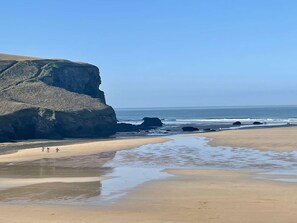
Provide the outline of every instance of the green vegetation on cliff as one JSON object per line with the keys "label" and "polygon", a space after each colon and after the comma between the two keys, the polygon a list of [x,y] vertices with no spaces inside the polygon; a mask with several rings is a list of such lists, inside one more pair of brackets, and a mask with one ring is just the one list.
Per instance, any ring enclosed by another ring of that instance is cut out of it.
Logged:
{"label": "green vegetation on cliff", "polygon": [[101,81],[98,68],[96,66],[84,63],[77,63],[66,60],[33,59],[27,60],[24,56],[20,61],[13,60],[13,56],[4,56],[0,53],[0,59],[7,58],[11,60],[0,60],[0,141],[15,139],[46,138],[77,137],[99,137],[111,135],[115,132],[116,117],[113,109],[106,104],[104,93],[99,88]]}

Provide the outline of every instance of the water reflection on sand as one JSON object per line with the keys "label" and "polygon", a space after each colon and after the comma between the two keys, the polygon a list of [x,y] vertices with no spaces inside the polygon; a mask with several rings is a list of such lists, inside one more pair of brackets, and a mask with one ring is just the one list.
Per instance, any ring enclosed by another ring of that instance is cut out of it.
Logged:
{"label": "water reflection on sand", "polygon": [[45,159],[28,162],[8,163],[0,165],[0,201],[15,203],[25,202],[42,203],[59,203],[80,204],[87,199],[95,197],[100,197],[102,186],[101,179],[108,179],[107,175],[113,172],[113,167],[102,167],[109,160],[114,158],[116,152],[100,153],[100,154],[75,157],[71,157],[55,159]]}
{"label": "water reflection on sand", "polygon": [[263,151],[247,148],[236,148],[219,146],[215,147],[208,145],[208,140],[202,137],[184,136],[172,136],[170,141],[163,143],[142,146],[135,149],[103,153],[92,155],[54,159],[43,159],[30,162],[12,163],[0,164],[0,201],[5,202],[17,202],[75,204],[80,204],[96,205],[115,200],[123,195],[132,188],[151,180],[164,178],[170,175],[162,171],[166,168],[192,168],[215,169],[250,170],[258,172],[257,178],[278,181],[293,182],[297,182],[297,152],[283,152]]}
{"label": "water reflection on sand", "polygon": [[41,203],[54,203],[71,204],[80,203],[89,198],[94,197],[98,197],[101,192],[101,181],[96,182],[64,183],[57,182],[55,183],[48,183],[34,184],[26,186],[20,187],[16,187],[1,191],[0,196],[0,200],[2,201],[16,203],[26,202]]}

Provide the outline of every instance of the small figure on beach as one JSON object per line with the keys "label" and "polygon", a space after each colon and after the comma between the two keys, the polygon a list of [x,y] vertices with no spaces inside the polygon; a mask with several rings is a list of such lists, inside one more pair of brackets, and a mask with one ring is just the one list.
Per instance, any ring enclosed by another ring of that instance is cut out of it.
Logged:
{"label": "small figure on beach", "polygon": [[47,148],[47,152],[50,152],[50,148],[48,146]]}
{"label": "small figure on beach", "polygon": [[61,150],[59,148],[56,148],[56,153],[57,153]]}
{"label": "small figure on beach", "polygon": [[42,147],[41,151],[42,149],[42,153],[43,151],[44,153],[45,147]]}

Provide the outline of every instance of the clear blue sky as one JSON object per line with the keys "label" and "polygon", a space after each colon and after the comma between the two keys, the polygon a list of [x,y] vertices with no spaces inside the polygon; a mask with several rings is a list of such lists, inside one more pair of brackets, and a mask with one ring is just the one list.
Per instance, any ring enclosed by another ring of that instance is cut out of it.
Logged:
{"label": "clear blue sky", "polygon": [[76,61],[84,61],[97,65],[100,69],[103,82],[101,87],[105,92],[108,103],[115,107],[204,106],[247,105],[278,105],[297,104],[297,1],[281,0],[163,0],[81,0],[10,0],[0,2],[1,11],[0,16],[1,21],[0,36],[1,44],[0,52],[5,53],[55,58],[65,58]]}

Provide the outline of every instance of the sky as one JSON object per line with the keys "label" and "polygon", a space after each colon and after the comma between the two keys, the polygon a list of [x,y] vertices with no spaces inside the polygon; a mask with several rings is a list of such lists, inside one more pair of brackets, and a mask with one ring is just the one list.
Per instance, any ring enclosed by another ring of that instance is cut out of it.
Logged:
{"label": "sky", "polygon": [[297,1],[282,0],[139,0],[12,0],[0,2],[1,11],[0,16],[1,25],[0,34],[0,53],[34,56],[46,58],[63,58],[75,61],[84,61],[98,66],[101,72],[102,84],[100,88],[105,92],[107,103],[116,108],[145,107],[228,106],[261,105],[297,105],[297,12]]}

